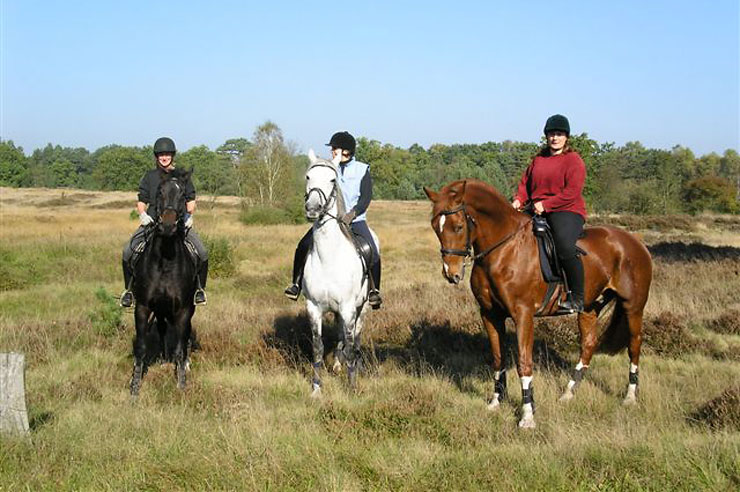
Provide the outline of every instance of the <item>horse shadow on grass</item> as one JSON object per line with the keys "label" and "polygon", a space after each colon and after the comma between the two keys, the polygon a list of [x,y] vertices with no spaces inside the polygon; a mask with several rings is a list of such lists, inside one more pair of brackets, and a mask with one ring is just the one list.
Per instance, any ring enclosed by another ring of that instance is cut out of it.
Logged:
{"label": "horse shadow on grass", "polygon": [[668,262],[692,262],[703,261],[740,260],[740,248],[728,246],[722,246],[716,247],[694,242],[690,243],[676,242],[661,242],[647,247],[654,260],[662,260]]}
{"label": "horse shadow on grass", "polygon": [[[368,337],[368,332],[364,333],[362,352],[362,369],[364,374],[370,376],[376,375],[378,366],[384,362],[390,361],[407,373],[419,377],[430,374],[445,375],[463,392],[476,392],[469,381],[470,377],[492,376],[492,364],[493,360],[487,335],[482,332],[470,333],[453,328],[449,321],[436,321],[421,319],[410,326],[411,335],[401,342]],[[263,334],[263,341],[268,347],[278,350],[288,364],[297,368],[308,367],[312,359],[310,324],[306,313],[302,312],[297,315],[278,316],[273,323],[273,331]],[[567,371],[574,366],[546,341],[535,339],[533,358],[536,370]],[[340,325],[326,316],[322,332],[325,351],[325,366],[330,367],[329,361],[340,339]],[[507,331],[504,341],[504,351],[507,370],[516,370],[517,352],[516,334]],[[398,326],[399,332],[407,328]]]}

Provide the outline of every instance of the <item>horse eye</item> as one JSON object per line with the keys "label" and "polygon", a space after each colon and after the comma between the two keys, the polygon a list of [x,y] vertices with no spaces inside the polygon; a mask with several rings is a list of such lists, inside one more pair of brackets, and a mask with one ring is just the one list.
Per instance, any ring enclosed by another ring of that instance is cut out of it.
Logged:
{"label": "horse eye", "polygon": [[335,183],[336,181],[336,179],[332,179],[331,182],[331,183]]}
{"label": "horse eye", "polygon": [[462,224],[458,224],[454,227],[454,231],[457,232],[461,232],[463,228],[463,226]]}

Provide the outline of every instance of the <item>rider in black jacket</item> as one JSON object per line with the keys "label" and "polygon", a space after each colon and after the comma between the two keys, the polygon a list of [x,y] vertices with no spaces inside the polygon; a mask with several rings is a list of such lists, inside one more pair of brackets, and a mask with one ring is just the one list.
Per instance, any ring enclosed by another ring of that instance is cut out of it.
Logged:
{"label": "rider in black jacket", "polygon": [[[134,298],[131,289],[133,274],[131,266],[131,260],[135,252],[140,253],[145,248],[146,232],[147,228],[152,225],[159,214],[157,208],[157,196],[162,174],[170,172],[174,169],[174,157],[176,153],[176,148],[173,140],[167,137],[158,138],[154,145],[154,155],[158,167],[147,172],[140,182],[137,205],[137,212],[139,213],[140,225],[131,238],[124,247],[123,254],[123,269],[125,289],[120,298],[121,307],[132,307]],[[194,212],[196,207],[196,193],[190,178],[185,182],[186,216],[184,226],[189,229],[186,240],[194,247],[200,260],[199,281],[194,298],[194,304],[201,305],[206,303],[206,294],[204,290],[206,285],[208,268],[208,253],[197,233],[192,229]]]}

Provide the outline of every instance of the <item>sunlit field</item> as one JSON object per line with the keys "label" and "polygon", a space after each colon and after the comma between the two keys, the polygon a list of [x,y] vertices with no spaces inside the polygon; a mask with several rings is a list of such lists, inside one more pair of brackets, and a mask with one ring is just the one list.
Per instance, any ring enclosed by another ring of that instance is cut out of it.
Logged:
{"label": "sunlit field", "polygon": [[[345,374],[326,374],[322,399],[310,399],[310,332],[303,302],[289,302],[281,292],[288,283],[295,244],[309,226],[246,226],[238,221],[239,201],[234,197],[201,198],[195,218],[195,228],[222,251],[213,258],[208,305],[197,310],[193,321],[202,348],[194,353],[186,391],[177,391],[172,364],[156,364],[145,374],[138,403],[130,403],[128,384],[132,367],[133,311],[114,307],[122,286],[120,258],[122,247],[138,224],[129,217],[136,194],[0,188],[0,351],[26,354],[26,388],[31,430],[30,440],[2,438],[0,445],[0,490],[100,489],[499,490],[737,490],[740,483],[740,216],[591,217],[588,222],[618,224],[636,233],[649,246],[655,264],[653,286],[646,311],[638,406],[622,407],[628,372],[627,354],[596,356],[573,402],[557,402],[577,359],[578,334],[574,316],[536,321],[535,364],[536,430],[517,430],[520,394],[514,363],[516,347],[512,325],[507,338],[509,399],[497,413],[485,409],[493,390],[488,344],[468,285],[452,286],[442,278],[438,241],[429,226],[429,202],[372,202],[368,221],[380,238],[383,255],[383,309],[367,313],[364,335],[363,366],[357,394],[348,389]],[[328,348],[336,341],[336,327],[330,321],[326,335]]]}

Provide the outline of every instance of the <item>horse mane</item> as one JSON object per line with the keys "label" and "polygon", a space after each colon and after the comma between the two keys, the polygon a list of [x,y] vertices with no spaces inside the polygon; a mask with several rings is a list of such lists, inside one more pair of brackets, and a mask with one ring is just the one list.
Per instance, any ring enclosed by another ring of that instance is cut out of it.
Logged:
{"label": "horse mane", "polygon": [[507,199],[494,187],[489,184],[479,180],[472,179],[454,181],[441,189],[440,194],[449,197],[458,193],[462,189],[463,183],[465,186],[463,200],[466,204],[479,212],[489,216],[493,218],[502,216],[502,212],[506,215],[512,215],[516,213]]}

